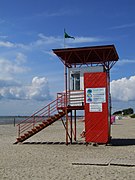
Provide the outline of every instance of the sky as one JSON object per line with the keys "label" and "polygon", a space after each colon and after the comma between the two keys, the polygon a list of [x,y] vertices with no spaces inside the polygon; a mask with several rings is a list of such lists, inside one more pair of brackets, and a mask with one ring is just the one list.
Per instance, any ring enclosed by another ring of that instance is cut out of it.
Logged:
{"label": "sky", "polygon": [[51,0],[0,0],[0,116],[5,115],[29,115],[46,105],[47,103],[56,98],[57,92],[62,92],[64,89],[64,67],[61,61],[53,54],[52,49],[64,47],[64,27],[68,34],[75,37],[75,39],[66,39],[66,47],[77,47],[114,44],[117,50],[119,56],[119,60],[111,70],[111,85],[112,103],[113,111],[119,110],[125,108],[131,107],[135,110],[135,44],[135,13],[134,9],[135,5],[135,0],[84,0],[59,0],[55,1]]}

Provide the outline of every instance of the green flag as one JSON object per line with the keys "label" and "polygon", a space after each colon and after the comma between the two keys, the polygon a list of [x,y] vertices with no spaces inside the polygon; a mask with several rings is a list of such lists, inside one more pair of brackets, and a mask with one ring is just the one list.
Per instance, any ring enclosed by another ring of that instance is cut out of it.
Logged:
{"label": "green flag", "polygon": [[65,30],[64,31],[64,38],[69,38],[76,39],[74,37],[67,34]]}

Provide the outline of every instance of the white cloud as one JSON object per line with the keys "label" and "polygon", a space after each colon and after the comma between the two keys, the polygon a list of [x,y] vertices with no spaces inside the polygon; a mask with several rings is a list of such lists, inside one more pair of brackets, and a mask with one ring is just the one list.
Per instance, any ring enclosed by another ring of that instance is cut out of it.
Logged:
{"label": "white cloud", "polygon": [[[42,33],[39,33],[38,36],[37,40],[29,43],[30,44],[17,43],[13,43],[9,41],[0,41],[0,47],[11,48],[13,48],[18,51],[19,50],[33,50],[33,48],[41,50],[46,48],[46,50],[51,49],[53,48],[51,47],[63,47],[64,45],[64,41],[63,37],[59,36],[55,37],[56,36],[46,36]],[[76,36],[74,40],[72,39],[66,39],[66,43],[69,44],[73,44],[77,43],[75,44],[98,42],[108,41],[107,38],[97,37],[80,37]]]}
{"label": "white cloud", "polygon": [[28,99],[33,99],[42,101],[43,100],[49,100],[51,97],[49,92],[49,88],[47,79],[44,77],[38,78],[40,77],[35,77],[32,79],[32,83],[31,86],[28,87]]}
{"label": "white cloud", "polygon": [[64,40],[60,37],[48,36],[46,36],[41,33],[38,34],[39,39],[32,44],[39,46],[41,45],[45,45],[46,43],[46,45],[53,44],[59,44]]}
{"label": "white cloud", "polygon": [[0,88],[0,94],[2,98],[9,99],[21,99],[21,98],[22,92],[23,94],[22,88],[18,87],[13,87],[15,86],[11,87],[13,86],[9,87],[6,87]]}
{"label": "white cloud", "polygon": [[112,27],[109,29],[122,29],[126,28],[133,27],[135,26],[135,23],[131,23],[129,24],[124,24]]}
{"label": "white cloud", "polygon": [[14,74],[18,74],[26,72],[29,70],[28,68],[23,66],[20,64],[16,64],[16,62],[13,62],[7,59],[1,58],[0,59],[0,68],[1,76],[2,78],[6,78],[10,77]]}
{"label": "white cloud", "polygon": [[133,59],[122,59],[118,61],[117,64],[118,65],[123,66],[121,65],[130,64],[134,64],[135,62],[135,60]]}
{"label": "white cloud", "polygon": [[20,52],[18,53],[17,54],[16,59],[16,63],[19,65],[25,63],[27,59],[27,56],[24,54]]}
{"label": "white cloud", "polygon": [[1,86],[0,87],[0,99],[5,98],[3,99],[24,100],[33,100],[42,101],[49,100],[51,99],[51,95],[50,95],[48,82],[46,78],[44,77],[38,78],[40,77],[35,77],[32,79],[32,83],[30,85],[24,86],[18,83],[13,80],[8,81],[6,80],[0,80],[0,84],[2,82]]}
{"label": "white cloud", "polygon": [[106,41],[108,39],[105,40],[104,38],[94,37],[75,37],[75,40],[72,39],[72,43],[85,43],[98,42]]}
{"label": "white cloud", "polygon": [[20,86],[20,83],[12,79],[0,79],[0,88],[8,87],[15,86]]}
{"label": "white cloud", "polygon": [[0,41],[0,47],[4,47],[11,48],[15,46],[14,44],[8,41]]}
{"label": "white cloud", "polygon": [[112,99],[115,100],[126,101],[135,100],[135,76],[131,76],[129,79],[125,77],[125,78],[120,79],[116,80],[113,80],[111,83],[111,91]]}
{"label": "white cloud", "polygon": [[[12,48],[17,49],[18,48],[26,50],[29,50],[31,46],[32,45],[20,43],[15,43],[8,41],[3,41],[1,40],[0,42],[0,47],[7,48]],[[9,36],[0,36],[1,39],[4,39],[5,39]]]}
{"label": "white cloud", "polygon": [[15,99],[26,100],[24,99],[30,100],[34,100],[32,99],[39,101],[47,100],[51,98],[49,90],[48,82],[46,78],[44,77],[40,78],[38,77],[34,77],[30,85],[23,85],[23,83],[16,80],[14,79],[17,79],[17,75],[21,73],[23,74],[29,70],[30,69],[22,65],[26,62],[27,56],[25,56],[25,54],[18,52],[15,59],[11,61],[10,60],[1,58],[0,61],[0,70],[1,74],[0,79],[0,99]]}
{"label": "white cloud", "polygon": [[[63,38],[58,36],[59,37],[49,36],[45,36],[44,34],[40,33],[38,35],[39,39],[36,41],[30,44],[29,47],[34,48],[32,47],[39,48],[44,47],[45,49],[45,45],[49,50],[48,46],[51,45],[52,48],[52,46],[55,47],[53,46],[63,47],[64,45],[64,40]],[[107,37],[105,40],[105,38],[97,37],[75,37],[75,39],[66,39],[66,44],[78,44],[85,43],[100,42],[107,41]]]}

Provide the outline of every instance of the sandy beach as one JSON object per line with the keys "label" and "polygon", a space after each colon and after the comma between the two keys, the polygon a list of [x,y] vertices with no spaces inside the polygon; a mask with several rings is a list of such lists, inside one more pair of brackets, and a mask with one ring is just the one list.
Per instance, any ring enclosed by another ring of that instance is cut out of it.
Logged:
{"label": "sandy beach", "polygon": [[[65,142],[65,131],[62,125],[61,121],[56,122],[48,128],[43,130],[39,133],[24,142],[30,142],[32,143],[27,144],[27,143],[20,145],[13,145],[16,139],[16,127],[13,126],[13,124],[9,125],[0,125],[0,180],[56,180],[96,180],[100,180],[104,179],[109,180],[135,180],[135,119],[125,118],[121,120],[116,120],[116,122],[111,128],[112,141],[112,145],[104,146],[106,145],[97,145],[99,146],[88,145],[88,146],[79,144],[69,145],[67,146],[63,144],[45,144],[45,142]],[[78,121],[77,124],[78,141],[80,142],[82,140],[79,136],[84,126],[83,122]],[[36,142],[35,145],[31,142]]]}

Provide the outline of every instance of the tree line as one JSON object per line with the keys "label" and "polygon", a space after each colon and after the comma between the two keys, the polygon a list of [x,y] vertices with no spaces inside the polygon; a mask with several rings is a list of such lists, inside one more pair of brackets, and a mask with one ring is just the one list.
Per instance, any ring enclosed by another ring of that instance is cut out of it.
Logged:
{"label": "tree line", "polygon": [[126,108],[128,109],[124,109],[119,111],[114,112],[113,115],[129,115],[134,114],[134,112],[133,108]]}

